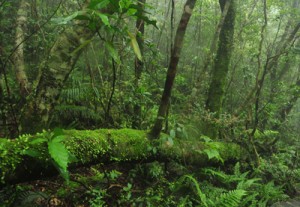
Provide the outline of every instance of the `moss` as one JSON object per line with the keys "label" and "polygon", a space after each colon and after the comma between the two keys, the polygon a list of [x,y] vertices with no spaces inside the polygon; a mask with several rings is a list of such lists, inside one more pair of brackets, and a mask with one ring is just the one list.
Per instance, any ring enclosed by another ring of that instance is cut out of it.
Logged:
{"label": "moss", "polygon": [[117,130],[111,131],[111,135],[113,144],[112,159],[115,160],[126,160],[139,159],[150,155],[149,149],[151,145],[150,146],[150,142],[147,138],[147,132],[145,131],[129,129],[120,129],[122,130]]}
{"label": "moss", "polygon": [[186,140],[178,140],[176,139],[172,141],[175,143],[171,144],[167,139],[161,139],[161,144],[159,150],[161,154],[169,159],[176,160],[184,163],[188,163],[197,165],[202,166],[208,165],[209,162],[218,162],[214,160],[209,161],[207,156],[204,150],[214,148],[219,152],[220,156],[224,161],[233,160],[238,160],[243,159],[243,155],[246,155],[240,146],[234,143],[214,142],[204,143],[206,142],[199,142],[195,140],[188,141]]}
{"label": "moss", "polygon": [[[71,154],[75,155],[78,160],[70,160],[70,165],[76,166],[79,163],[101,163],[109,161],[129,161],[146,159],[154,155],[159,155],[163,159],[175,160],[180,162],[204,166],[209,164],[208,158],[204,152],[205,149],[217,148],[224,161],[233,159],[234,160],[240,159],[243,153],[239,146],[231,143],[211,142],[209,144],[195,140],[186,140],[174,139],[173,142],[167,139],[164,135],[158,140],[151,142],[147,137],[147,131],[128,129],[100,129],[98,130],[67,130],[63,131],[64,137],[64,144]],[[46,142],[40,142],[32,143],[31,141],[40,137],[45,137],[49,138],[49,132],[45,132],[32,136],[33,135],[24,135],[14,140],[10,140],[4,139],[0,140],[0,174],[2,183],[5,181],[10,181],[25,175],[21,173],[30,173],[48,170],[51,159],[48,150]],[[28,160],[24,153],[27,149],[39,151],[39,156]]]}
{"label": "moss", "polygon": [[83,131],[75,130],[66,130],[68,131],[64,131],[66,135],[66,138],[65,143],[66,147],[70,152],[72,154],[81,162],[83,163],[87,163],[92,161],[102,156],[108,151],[110,147],[106,137],[104,133],[99,130],[81,130]]}
{"label": "moss", "polygon": [[65,143],[69,151],[77,157],[82,163],[89,162],[96,159],[102,159],[104,155],[109,155],[110,160],[118,161],[122,161],[136,159],[150,155],[146,152],[150,144],[150,143],[147,139],[147,133],[144,131],[129,129],[112,130],[110,129],[102,129],[98,130],[85,130],[81,131],[77,130],[69,130],[65,131],[68,138],[66,139]]}
{"label": "moss", "polygon": [[4,183],[5,177],[9,176],[17,167],[21,162],[22,160],[22,152],[26,149],[28,148],[28,140],[30,139],[30,135],[24,135],[19,137],[19,138],[15,140],[7,139],[1,139],[0,142],[0,169],[1,183]]}

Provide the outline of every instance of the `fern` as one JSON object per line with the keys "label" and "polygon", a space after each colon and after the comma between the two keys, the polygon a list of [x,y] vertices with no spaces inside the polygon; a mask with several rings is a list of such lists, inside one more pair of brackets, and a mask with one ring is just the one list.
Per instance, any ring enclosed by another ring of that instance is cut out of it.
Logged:
{"label": "fern", "polygon": [[217,170],[210,168],[206,168],[201,171],[206,175],[211,175],[225,181],[226,180],[228,179],[228,175],[222,171]]}
{"label": "fern", "polygon": [[258,205],[257,195],[258,197],[259,193],[255,192],[251,192],[247,191],[247,196],[244,197],[240,204],[240,206],[251,207],[257,207]]}
{"label": "fern", "polygon": [[267,206],[267,204],[269,204],[273,203],[277,201],[283,200],[288,198],[289,196],[286,195],[283,191],[283,190],[282,186],[275,186],[274,181],[272,181],[268,183],[261,186],[260,189],[260,193],[259,206]]}
{"label": "fern", "polygon": [[242,197],[246,195],[246,191],[244,190],[237,189],[237,190],[230,191],[221,195],[217,200],[215,203],[215,206],[226,207],[239,207],[241,202]]}
{"label": "fern", "polygon": [[185,179],[189,179],[194,185],[196,189],[197,194],[199,198],[199,201],[202,202],[205,207],[208,207],[206,195],[203,193],[202,192],[200,188],[199,184],[195,178],[193,176],[189,175],[185,175],[183,178],[183,180]]}
{"label": "fern", "polygon": [[254,178],[252,179],[247,179],[240,181],[237,185],[237,189],[246,190],[250,189],[250,188],[258,183],[256,182],[262,180],[259,178]]}

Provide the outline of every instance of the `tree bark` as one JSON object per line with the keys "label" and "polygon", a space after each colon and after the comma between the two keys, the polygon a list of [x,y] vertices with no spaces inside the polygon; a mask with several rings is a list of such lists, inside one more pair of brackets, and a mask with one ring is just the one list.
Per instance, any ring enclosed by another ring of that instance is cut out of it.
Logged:
{"label": "tree bark", "polygon": [[183,13],[176,32],[174,44],[174,48],[172,49],[170,62],[169,63],[164,89],[159,109],[155,123],[151,131],[150,136],[153,138],[158,138],[160,133],[162,129],[163,122],[166,116],[167,111],[173,85],[177,70],[177,66],[179,61],[181,51],[186,30],[189,21],[192,14],[192,11],[195,5],[196,1],[197,0],[187,0],[185,4]]}
{"label": "tree bark", "polygon": [[25,71],[24,52],[24,44],[23,40],[25,39],[25,29],[27,22],[27,4],[25,0],[21,0],[19,4],[19,7],[17,13],[16,26],[15,43],[15,47],[16,49],[13,55],[14,67],[16,75],[16,78],[20,88],[20,93],[21,97],[25,98],[29,93],[30,90],[29,87],[28,79]]}
{"label": "tree bark", "polygon": [[224,26],[224,24],[229,8],[230,8],[231,0],[227,0],[224,5],[224,7],[222,10],[222,14],[213,37],[209,52],[207,53],[205,57],[203,69],[200,76],[198,76],[198,79],[200,79],[203,74],[207,72],[213,58],[213,55],[216,53],[217,45],[221,31]]}
{"label": "tree bark", "polygon": [[48,60],[44,64],[41,77],[38,84],[35,94],[32,95],[22,110],[20,122],[20,131],[23,132],[32,133],[47,127],[48,121],[65,82],[72,71],[78,58],[82,51],[81,45],[88,41],[94,36],[95,32],[89,29],[84,25],[80,24],[76,24],[73,26],[65,30],[60,36],[52,48]]}
{"label": "tree bark", "polygon": [[[138,91],[137,96],[138,99],[134,106],[134,117],[132,123],[132,128],[136,129],[140,129],[141,127],[142,116],[141,111],[141,99],[142,94]],[[141,53],[142,57],[143,56],[144,44],[144,31],[145,29],[144,24],[144,20],[140,19],[137,19],[136,24],[137,35],[136,37]],[[135,80],[134,85],[135,83],[135,88],[138,89],[140,88],[140,81],[143,69],[144,64],[142,60],[139,60],[136,56],[135,61]],[[141,0],[138,2],[142,5],[143,9],[146,2],[146,0]]]}
{"label": "tree bark", "polygon": [[[220,32],[218,48],[216,57],[214,61],[214,65],[212,73],[212,80],[209,87],[208,93],[208,97],[206,103],[206,109],[210,112],[215,113],[215,117],[218,118],[222,111],[222,106],[224,98],[227,76],[229,70],[229,66],[230,62],[233,45],[235,14],[235,1],[231,0],[228,10],[223,24]],[[215,139],[218,131],[212,124],[208,124],[204,130],[206,135]],[[230,1],[230,0],[219,0],[221,10],[223,13],[227,1]]]}
{"label": "tree bark", "polygon": [[[220,164],[220,161],[213,159],[209,160],[205,150],[216,149],[224,161],[228,161],[244,159],[246,154],[241,147],[233,143],[215,142],[206,143],[195,141],[191,141],[174,139],[174,143],[170,143],[163,138],[159,140],[159,146],[156,142],[152,143],[147,137],[147,131],[127,129],[114,130],[106,129],[98,130],[85,130],[81,131],[77,130],[65,130],[63,142],[69,152],[75,156],[77,160],[70,161],[69,168],[85,165],[89,165],[98,163],[123,162],[144,162],[156,160],[165,161],[173,160],[181,163],[190,164],[197,166],[205,166],[213,164]],[[41,136],[48,136],[44,133],[42,134],[22,136],[14,140],[0,139],[0,153],[1,157],[0,168],[0,173],[2,184],[8,184],[30,180],[55,174],[55,170],[48,154],[47,144],[43,143],[37,144],[32,144],[32,141]],[[37,150],[41,152],[42,156],[32,158],[21,153],[26,149]],[[158,150],[155,154],[153,149]]]}

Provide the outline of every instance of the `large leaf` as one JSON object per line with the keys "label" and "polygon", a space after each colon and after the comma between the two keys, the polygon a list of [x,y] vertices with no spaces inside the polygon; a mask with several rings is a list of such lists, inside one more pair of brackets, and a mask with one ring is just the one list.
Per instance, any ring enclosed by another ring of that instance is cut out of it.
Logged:
{"label": "large leaf", "polygon": [[78,16],[80,16],[81,17],[86,15],[86,12],[84,11],[77,11],[72,14],[66,17],[64,17],[52,18],[51,21],[56,24],[63,25],[68,23],[72,20],[76,18]]}
{"label": "large leaf", "polygon": [[67,171],[67,169],[69,158],[69,154],[64,144],[62,143],[61,142],[63,138],[63,136],[57,136],[48,143],[48,150],[50,155],[58,166],[64,171]]}
{"label": "large leaf", "polygon": [[129,32],[128,33],[128,34],[131,40],[131,44],[133,48],[134,52],[139,60],[142,61],[142,57],[139,45],[136,39],[136,36],[132,34]]}

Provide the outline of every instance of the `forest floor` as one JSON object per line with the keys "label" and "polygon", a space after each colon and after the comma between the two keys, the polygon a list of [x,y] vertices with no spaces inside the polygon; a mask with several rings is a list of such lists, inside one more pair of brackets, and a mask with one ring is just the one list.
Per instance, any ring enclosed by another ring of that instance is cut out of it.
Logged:
{"label": "forest floor", "polygon": [[[177,207],[180,200],[181,193],[193,195],[194,191],[189,186],[185,186],[176,192],[172,192],[175,186],[175,181],[180,179],[181,175],[186,174],[185,170],[180,171],[174,167],[161,163],[156,162],[150,163],[131,163],[113,163],[104,165],[100,164],[87,167],[82,167],[70,170],[70,180],[68,184],[61,176],[55,176],[43,179],[8,186],[0,190],[0,207],[84,207],[117,206],[152,206],[165,207],[172,206]],[[300,207],[300,198],[295,198],[284,202],[279,202],[272,205],[272,207]],[[191,172],[196,169],[191,168],[187,170]],[[191,203],[189,206],[195,206]]]}
{"label": "forest floor", "polygon": [[42,180],[36,180],[16,185],[11,185],[0,190],[0,206],[7,207],[5,206],[18,207],[22,206],[39,207],[53,207],[57,206],[64,207],[78,207],[101,206],[131,206],[130,202],[133,197],[138,197],[143,195],[148,187],[157,185],[159,180],[150,180],[144,175],[139,165],[129,163],[115,164],[105,165],[105,167],[101,164],[89,167],[82,167],[70,171],[70,178],[69,185],[61,176],[55,176],[50,178],[46,178]]}

